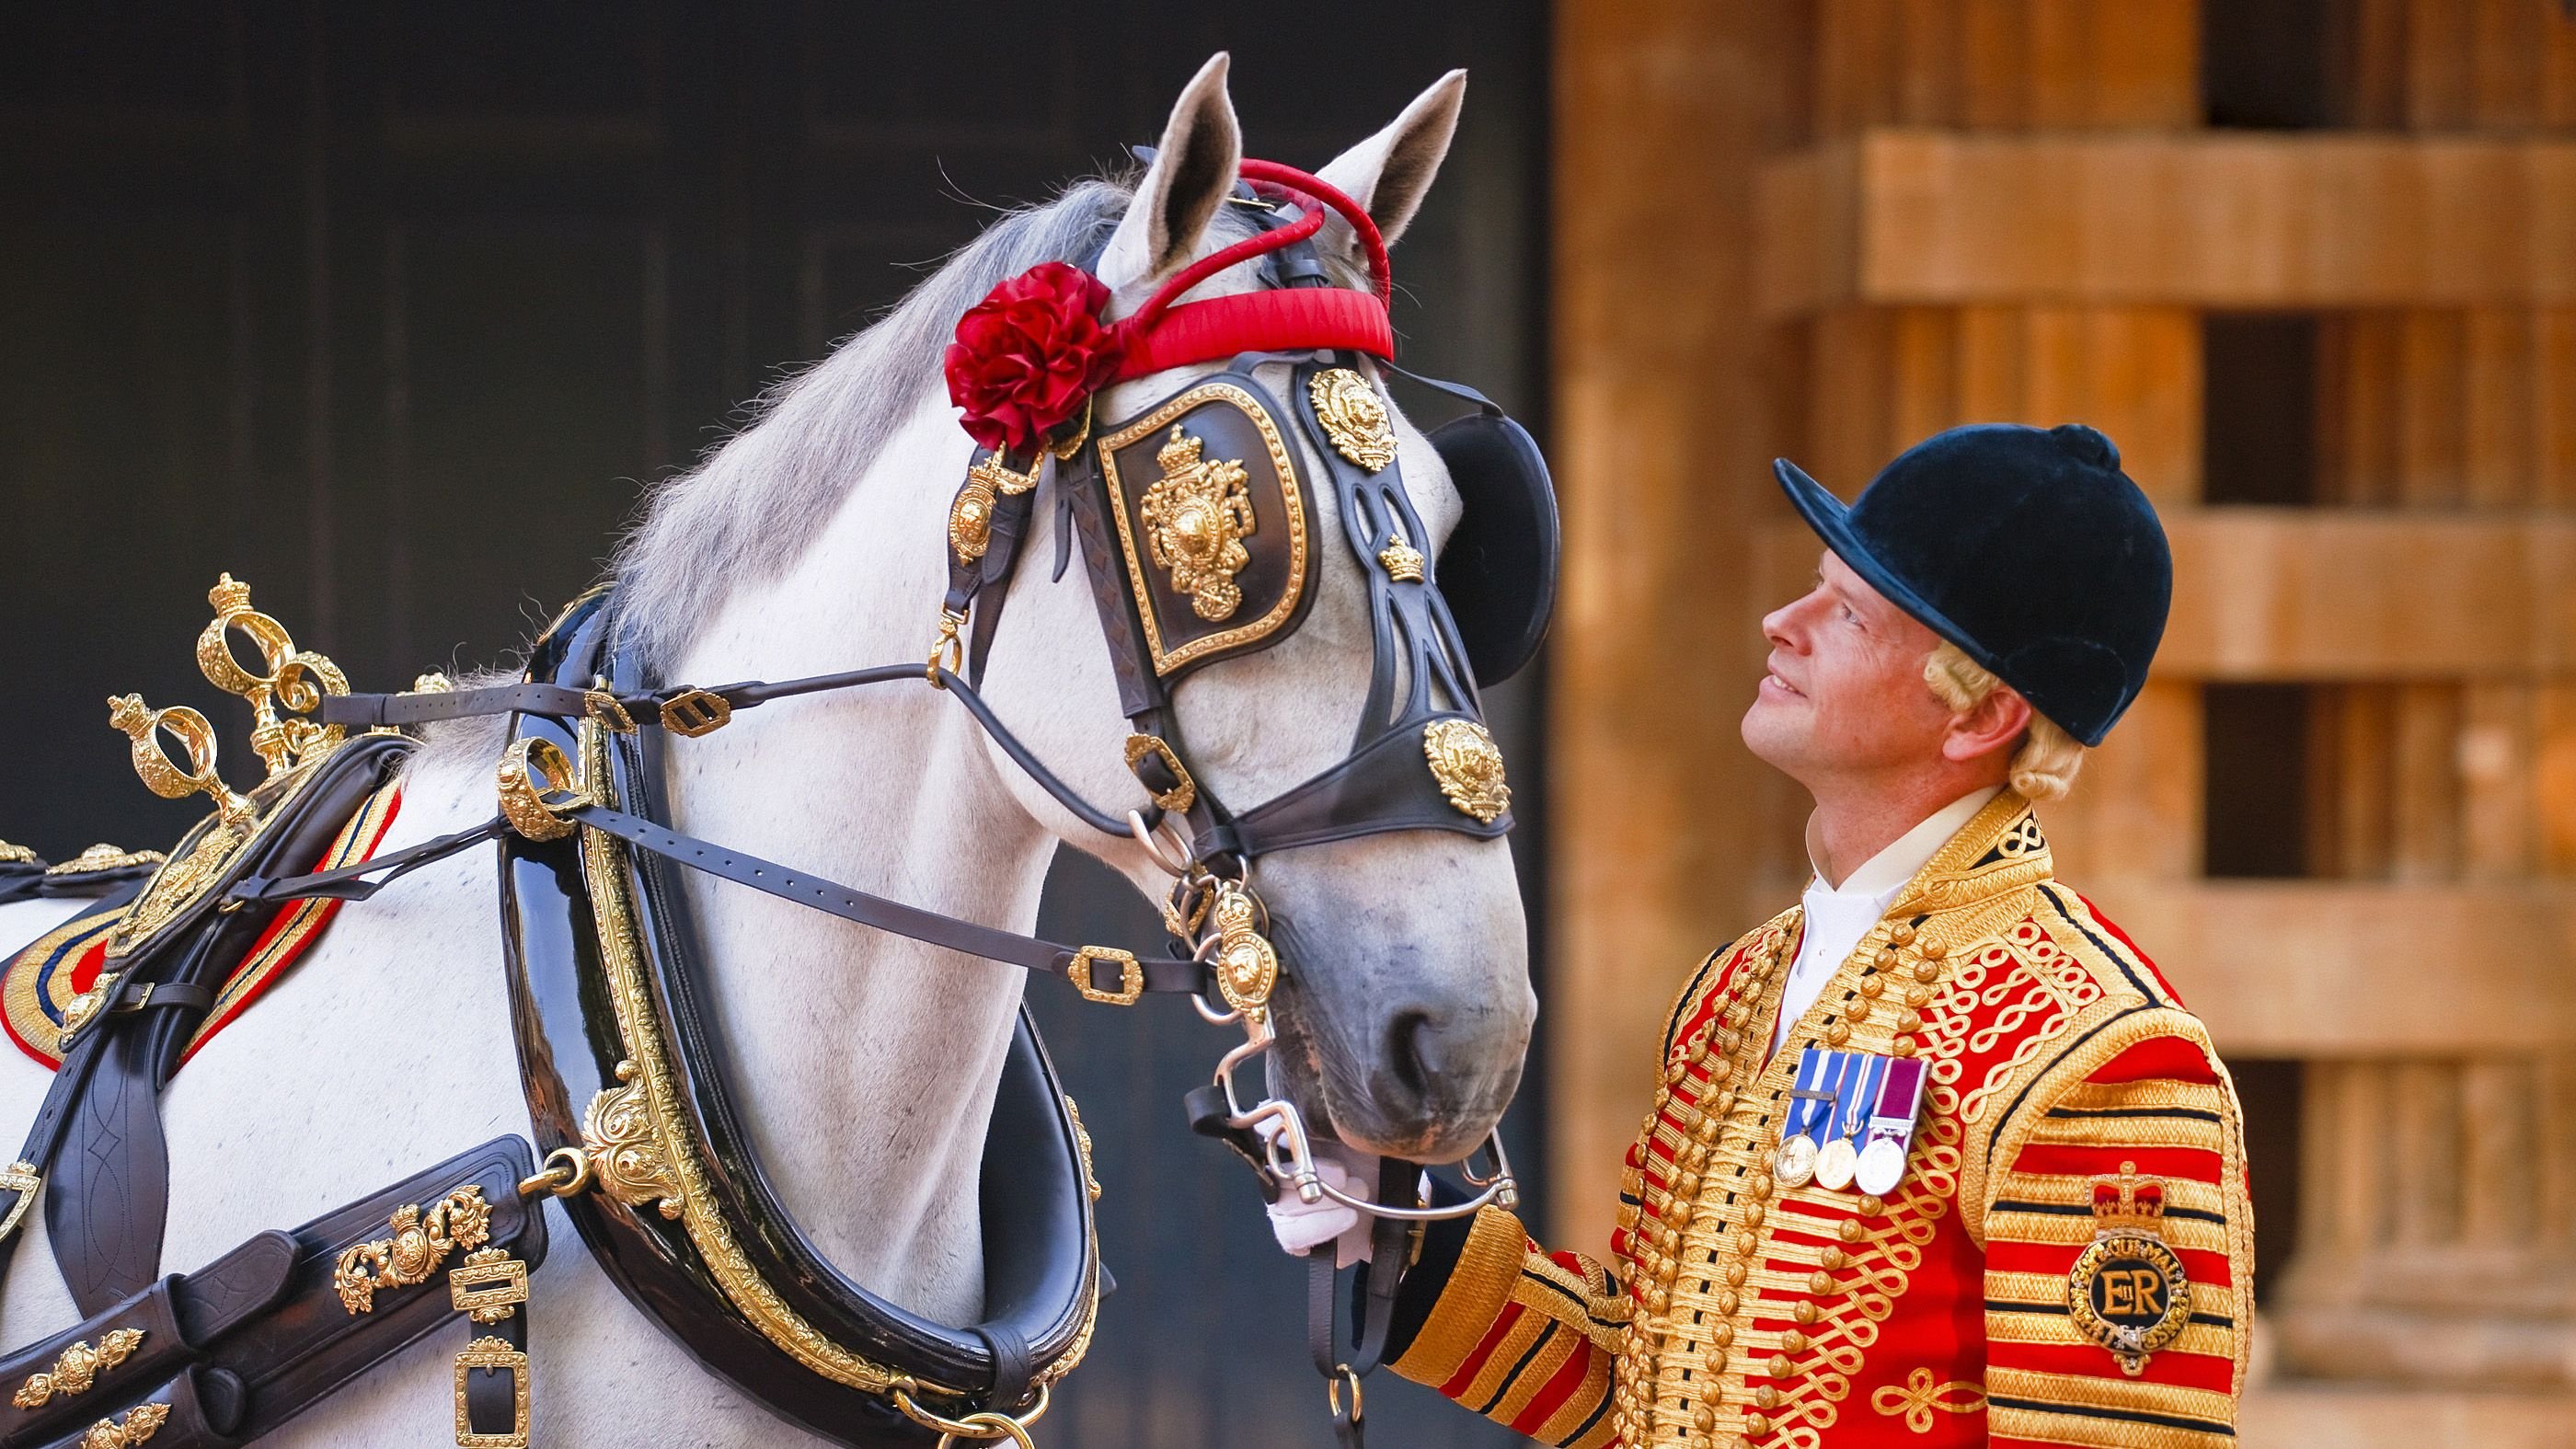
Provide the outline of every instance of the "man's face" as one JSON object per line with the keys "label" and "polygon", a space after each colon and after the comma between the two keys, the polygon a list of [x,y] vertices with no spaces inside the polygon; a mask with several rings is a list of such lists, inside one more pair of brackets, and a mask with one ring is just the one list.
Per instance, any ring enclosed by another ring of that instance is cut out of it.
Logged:
{"label": "man's face", "polygon": [[1766,616],[1762,626],[1771,649],[1756,699],[1741,721],[1741,736],[1752,753],[1815,791],[1841,781],[1861,781],[1922,768],[1938,761],[1953,715],[1923,680],[1924,660],[1939,644],[1937,636],[1880,595],[1830,551],[1823,554],[1813,590]]}

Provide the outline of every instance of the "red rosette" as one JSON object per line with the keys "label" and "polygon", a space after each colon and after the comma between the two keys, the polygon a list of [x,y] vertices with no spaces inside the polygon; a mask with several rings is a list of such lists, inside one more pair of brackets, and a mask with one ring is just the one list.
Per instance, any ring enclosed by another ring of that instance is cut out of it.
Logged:
{"label": "red rosette", "polygon": [[984,448],[1030,450],[1082,412],[1092,394],[1112,377],[1118,365],[1124,339],[1099,318],[1110,297],[1109,289],[1083,269],[1063,262],[1045,262],[1001,283],[961,318],[943,363],[951,401],[962,410],[961,426]]}

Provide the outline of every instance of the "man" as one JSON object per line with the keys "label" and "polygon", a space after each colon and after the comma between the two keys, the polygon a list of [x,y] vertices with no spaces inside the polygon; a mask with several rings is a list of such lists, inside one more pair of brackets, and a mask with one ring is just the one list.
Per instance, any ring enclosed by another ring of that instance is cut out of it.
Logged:
{"label": "man", "polygon": [[1397,1371],[1544,1442],[1568,1445],[2212,1445],[2230,1443],[2251,1325],[2251,1227],[2238,1103],[2204,1031],[2136,946],[2053,873],[2033,802],[2058,797],[2143,684],[2170,602],[2171,558],[2153,511],[2101,433],[2073,426],[1955,428],[1899,456],[1848,509],[1785,459],[1778,478],[1826,546],[1815,589],[1764,619],[1770,666],[1740,727],[1746,746],[1814,796],[1806,840],[1816,875],[1802,902],[1706,960],[1685,984],[1666,1024],[1652,1110],[1627,1158],[1611,1263],[1540,1250],[1501,1209],[1428,1230],[1402,1285],[1390,1359]]}

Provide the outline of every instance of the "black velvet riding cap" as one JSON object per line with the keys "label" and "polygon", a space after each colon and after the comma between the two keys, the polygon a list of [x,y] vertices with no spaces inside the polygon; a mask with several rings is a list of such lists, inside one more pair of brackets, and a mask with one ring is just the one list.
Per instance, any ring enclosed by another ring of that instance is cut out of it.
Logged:
{"label": "black velvet riding cap", "polygon": [[1892,460],[1849,507],[1785,458],[1774,469],[1789,498],[1832,551],[1880,593],[2025,696],[2034,709],[2088,746],[2098,745],[2141,690],[2168,618],[2173,568],[2165,534],[2147,497],[2119,468],[2118,450],[2100,431],[2074,423],[2047,429],[1988,423],[1938,433]]}

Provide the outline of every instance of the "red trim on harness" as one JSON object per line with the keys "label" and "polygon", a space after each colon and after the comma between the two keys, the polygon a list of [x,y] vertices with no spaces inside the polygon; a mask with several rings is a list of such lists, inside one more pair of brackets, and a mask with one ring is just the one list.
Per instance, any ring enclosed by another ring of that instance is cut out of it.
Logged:
{"label": "red trim on harness", "polygon": [[1341,348],[1390,359],[1395,346],[1390,319],[1382,303],[1367,294],[1334,287],[1232,295],[1174,307],[1163,314],[1151,331],[1129,335],[1115,379],[1124,380],[1194,363],[1226,358],[1245,352]]}

